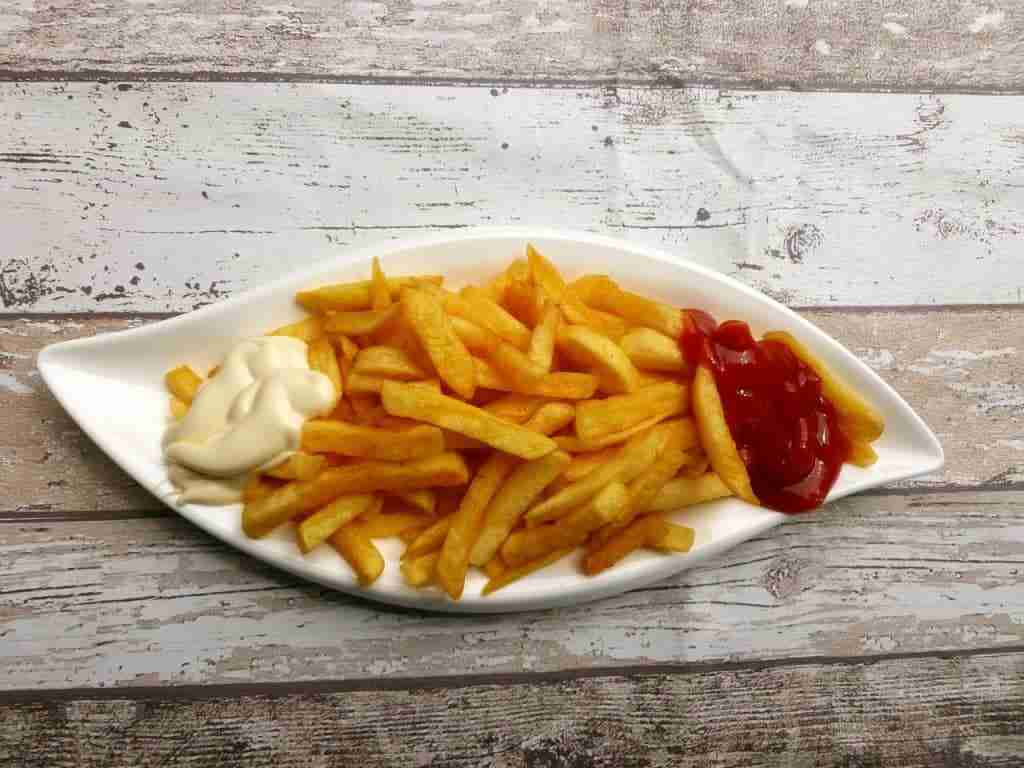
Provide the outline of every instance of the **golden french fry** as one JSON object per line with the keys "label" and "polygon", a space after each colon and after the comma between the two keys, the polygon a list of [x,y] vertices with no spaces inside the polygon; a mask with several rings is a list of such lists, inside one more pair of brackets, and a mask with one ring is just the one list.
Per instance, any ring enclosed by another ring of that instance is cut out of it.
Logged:
{"label": "golden french fry", "polygon": [[526,459],[537,458],[553,451],[555,444],[550,438],[506,421],[460,400],[407,384],[390,382],[384,385],[381,395],[384,407],[390,414],[424,421],[484,442],[498,449]]}
{"label": "golden french fry", "polygon": [[486,596],[532,573],[549,566],[573,552],[574,547],[567,547],[551,553],[540,559],[526,563],[515,568],[504,569],[499,575],[490,578],[481,591],[481,596]]}
{"label": "golden french fry", "polygon": [[494,580],[501,576],[506,569],[506,567],[501,559],[500,555],[496,555],[483,566],[482,568],[489,580]]}
{"label": "golden french fry", "polygon": [[561,309],[570,323],[577,325],[584,325],[613,340],[617,341],[626,332],[626,324],[621,319],[603,312],[597,311],[586,305],[572,288],[568,286],[556,267],[532,246],[528,244],[527,249],[528,261],[535,281]]}
{"label": "golden french fry", "polygon": [[409,507],[424,515],[433,516],[435,512],[437,501],[435,492],[431,489],[425,489],[427,488],[409,491],[395,492],[391,495],[402,502]]}
{"label": "golden french fry", "polygon": [[454,515],[442,548],[437,570],[437,580],[449,596],[456,600],[461,597],[470,559],[470,553],[476,542],[481,529],[481,524],[488,505],[516,463],[515,459],[507,454],[495,453],[483,464],[470,484],[459,507]]}
{"label": "golden french fry", "polygon": [[491,280],[485,287],[491,299],[499,304],[503,304],[506,289],[510,281],[505,274],[501,274]]}
{"label": "golden french fry", "polygon": [[560,450],[575,454],[581,454],[605,449],[611,447],[618,447],[633,437],[647,430],[666,419],[660,416],[655,416],[628,429],[620,432],[616,432],[594,440],[582,440],[576,436],[560,435],[553,438]]}
{"label": "golden french fry", "polygon": [[478,453],[491,450],[491,446],[484,442],[458,433],[447,430],[442,430],[444,437],[445,451]]}
{"label": "golden french fry", "polygon": [[869,443],[878,439],[884,431],[884,419],[879,411],[824,362],[802,343],[786,332],[776,331],[764,335],[763,340],[781,343],[788,347],[798,359],[814,370],[821,380],[823,394],[836,409],[841,428],[850,440]]}
{"label": "golden french fry", "polygon": [[172,395],[170,399],[170,409],[171,417],[176,420],[182,419],[189,412],[189,404],[177,397]]}
{"label": "golden french fry", "polygon": [[294,323],[280,327],[272,331],[266,335],[273,336],[285,336],[297,338],[307,343],[314,341],[322,336],[324,332],[323,324],[321,318],[313,316],[314,317],[308,317]]}
{"label": "golden french fry", "polygon": [[403,461],[431,456],[442,453],[444,449],[444,439],[441,430],[434,426],[420,424],[410,429],[400,432],[337,421],[311,420],[304,425],[301,440],[303,450],[313,453],[335,453],[347,456],[388,461]]}
{"label": "golden french fry", "polygon": [[444,543],[453,518],[452,513],[438,519],[418,534],[414,540],[410,542],[402,556],[403,559],[415,557],[435,551],[439,551]]}
{"label": "golden french fry", "polygon": [[520,258],[512,261],[506,269],[504,273],[505,277],[511,281],[524,281],[528,282],[532,280],[532,273],[530,265],[526,259]]}
{"label": "golden french fry", "polygon": [[512,393],[503,396],[483,406],[484,410],[498,417],[514,423],[523,423],[532,416],[545,402],[542,398]]}
{"label": "golden french fry", "polygon": [[427,487],[464,485],[468,480],[469,472],[464,461],[458,454],[444,453],[439,455],[404,463],[372,461],[366,461],[329,468],[310,480],[291,482],[265,497],[246,504],[243,509],[243,528],[248,536],[255,538],[262,537],[297,515],[318,508],[343,495],[381,491],[401,491]]}
{"label": "golden french fry", "polygon": [[636,328],[627,332],[619,341],[622,350],[639,370],[689,374],[690,368],[683,354],[678,341],[650,328]]}
{"label": "golden french fry", "polygon": [[530,281],[511,280],[506,283],[502,304],[511,314],[529,328],[534,328],[540,321],[545,300],[542,292]]}
{"label": "golden french fry", "polygon": [[376,332],[395,321],[399,314],[399,308],[396,304],[384,310],[368,310],[336,312],[327,315],[323,323],[325,332],[350,336],[365,336]]}
{"label": "golden french fry", "polygon": [[476,386],[476,377],[474,359],[453,329],[440,301],[431,293],[404,288],[401,297],[404,315],[441,379],[458,394],[465,399],[473,398]]}
{"label": "golden french fry", "polygon": [[190,367],[186,365],[181,365],[168,372],[165,376],[165,385],[170,393],[187,405],[191,403],[204,380]]}
{"label": "golden french fry", "polygon": [[570,403],[550,402],[541,406],[523,425],[527,429],[547,435],[551,435],[563,429],[573,421],[575,414],[575,408]]}
{"label": "golden french fry", "polygon": [[612,482],[606,486],[585,505],[552,524],[543,525],[511,533],[502,545],[500,550],[503,561],[513,567],[541,557],[555,550],[581,545],[591,533],[605,526],[616,524],[627,516],[630,510],[630,497],[625,485],[619,482]]}
{"label": "golden french fry", "polygon": [[526,356],[546,372],[552,370],[556,335],[559,328],[560,313],[557,306],[547,301],[544,306],[539,320],[534,326]]}
{"label": "golden french fry", "polygon": [[385,562],[379,551],[369,538],[354,523],[342,527],[329,537],[329,542],[348,563],[356,574],[361,585],[367,586],[373,583],[384,570]]}
{"label": "golden french fry", "polygon": [[296,528],[298,546],[303,553],[307,553],[326,540],[340,528],[364,514],[368,513],[381,503],[373,494],[354,494],[339,497],[301,521]]}
{"label": "golden french fry", "polygon": [[619,450],[619,445],[613,445],[588,453],[583,453],[573,456],[571,462],[560,479],[568,484],[574,483],[594,471],[617,455]]}
{"label": "golden french fry", "polygon": [[612,394],[630,393],[637,389],[639,375],[637,369],[619,346],[607,337],[587,327],[578,325],[568,325],[559,329],[556,340],[558,348],[576,362],[592,370],[598,377],[600,390]]}
{"label": "golden french fry", "polygon": [[639,387],[643,388],[665,383],[679,383],[680,379],[680,375],[670,373],[644,370],[638,369],[638,379]]}
{"label": "golden french fry", "polygon": [[475,565],[482,566],[491,559],[526,510],[549,484],[564,471],[570,460],[566,453],[554,452],[545,456],[521,464],[512,471],[487,508],[482,528],[472,548],[470,562]]}
{"label": "golden french fry", "polygon": [[400,569],[406,583],[417,588],[429,584],[434,580],[440,553],[435,551],[411,558],[406,559],[401,562]]}
{"label": "golden french fry", "polygon": [[696,477],[683,476],[677,477],[664,484],[646,509],[640,512],[670,512],[700,503],[731,496],[732,492],[716,473],[710,472]]}
{"label": "golden french fry", "polygon": [[257,472],[251,473],[242,489],[242,501],[246,503],[268,496],[275,490],[281,486],[281,483],[269,479]]}
{"label": "golden french fry", "polygon": [[617,563],[634,551],[646,545],[648,541],[662,541],[668,536],[668,523],[657,516],[648,515],[637,519],[622,530],[614,537],[596,547],[590,549],[583,558],[582,569],[586,575],[593,576]]}
{"label": "golden french fry", "polygon": [[748,471],[739,453],[726,421],[721,401],[713,375],[707,366],[699,365],[694,379],[692,397],[692,407],[701,445],[715,471],[736,496],[755,505],[760,503],[753,491]]}
{"label": "golden french fry", "polygon": [[590,374],[567,371],[549,373],[532,385],[516,388],[507,380],[496,372],[486,361],[475,358],[477,382],[480,387],[502,391],[516,391],[520,393],[550,399],[573,400],[587,399],[593,396],[598,386],[598,378]]}
{"label": "golden french fry", "polygon": [[279,464],[265,472],[266,476],[284,480],[304,480],[313,477],[326,467],[327,461],[323,456],[300,452],[296,452]]}
{"label": "golden french fry", "polygon": [[378,510],[364,513],[351,527],[358,527],[361,533],[368,538],[377,539],[397,537],[403,531],[413,528],[422,528],[423,518],[416,514],[399,512],[383,513]]}
{"label": "golden french fry", "polygon": [[453,329],[469,351],[478,355],[489,355],[502,341],[501,337],[489,330],[461,316],[452,314],[449,318]]}
{"label": "golden french fry", "polygon": [[654,427],[627,442],[616,457],[580,480],[546,499],[530,509],[526,514],[527,524],[537,524],[565,516],[568,512],[586,502],[612,481],[628,483],[650,465],[664,449],[676,428],[672,421]]}
{"label": "golden french fry", "polygon": [[333,384],[336,395],[340,397],[343,393],[343,382],[341,372],[334,348],[326,338],[322,337],[309,343],[307,353],[309,365],[312,370],[318,371],[328,377]]}
{"label": "golden french fry", "polygon": [[621,289],[616,283],[606,276],[600,275],[588,275],[574,282],[571,286],[588,306],[617,315],[632,324],[654,329],[673,339],[679,339],[684,326],[683,316],[680,310]]}
{"label": "golden french fry", "polygon": [[689,409],[689,387],[677,382],[667,382],[662,384],[642,388],[631,394],[615,396],[597,400],[587,400],[577,404],[575,430],[581,440],[592,442],[608,435],[624,431],[654,417],[663,418],[686,413]]}
{"label": "golden french fry", "polygon": [[869,443],[858,441],[852,441],[850,448],[850,454],[847,460],[852,464],[861,467],[868,467],[874,464],[878,459],[878,455]]}
{"label": "golden french fry", "polygon": [[350,338],[341,334],[335,334],[330,337],[341,357],[351,365],[354,361],[360,350],[359,346]]}
{"label": "golden french fry", "polygon": [[515,390],[528,390],[541,381],[548,372],[522,352],[506,342],[502,342],[498,347],[491,352],[489,359],[496,372]]}
{"label": "golden french fry", "polygon": [[390,288],[382,269],[378,258],[374,257],[372,262],[371,295],[371,309],[376,310],[380,310],[387,309],[392,303]]}
{"label": "golden french fry", "polygon": [[485,328],[520,349],[525,350],[529,344],[530,329],[508,312],[481,289],[464,289],[463,293],[457,294],[442,292],[442,301],[445,309],[449,314],[458,316]]}
{"label": "golden french fry", "polygon": [[666,552],[686,552],[691,549],[695,538],[695,533],[693,529],[686,526],[679,525],[666,521],[666,529],[653,531],[649,534],[645,544],[649,547]]}
{"label": "golden french fry", "polygon": [[[346,391],[350,395],[379,395],[385,383],[396,380],[391,378],[363,374],[352,372],[348,378]],[[439,380],[432,380],[405,382],[411,385],[429,386],[440,392],[440,385]]]}
{"label": "golden french fry", "polygon": [[698,450],[691,449],[687,451],[687,461],[680,473],[682,476],[693,477],[701,476],[709,471],[710,467],[710,463],[702,450],[698,448]]}
{"label": "golden french fry", "polygon": [[[311,312],[341,312],[367,310],[372,309],[372,281],[359,281],[355,282],[323,286],[316,289],[296,293],[296,302]],[[396,300],[402,287],[424,284],[438,286],[442,285],[443,277],[435,275],[389,278],[387,282],[391,298]]]}
{"label": "golden french fry", "polygon": [[359,351],[354,360],[352,367],[353,372],[370,376],[387,378],[405,381],[423,380],[428,378],[428,373],[419,367],[404,350],[397,347],[380,345],[367,348]]}

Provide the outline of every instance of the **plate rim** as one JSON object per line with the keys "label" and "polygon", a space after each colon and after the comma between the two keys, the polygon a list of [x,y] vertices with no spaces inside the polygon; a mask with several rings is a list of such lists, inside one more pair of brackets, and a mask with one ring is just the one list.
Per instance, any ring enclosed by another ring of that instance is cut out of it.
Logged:
{"label": "plate rim", "polygon": [[166,331],[180,325],[201,323],[277,292],[284,285],[315,281],[343,266],[406,251],[477,240],[519,239],[525,242],[544,240],[605,247],[634,254],[666,264],[670,268],[689,270],[714,283],[720,282],[759,302],[766,302],[813,337],[812,346],[836,347],[860,372],[882,387],[928,444],[920,465],[879,482],[869,482],[829,494],[826,504],[857,492],[936,471],[946,463],[943,448],[933,431],[894,388],[851,351],[800,314],[753,287],[681,255],[676,256],[655,247],[597,233],[542,227],[518,226],[484,226],[352,246],[299,270],[294,270],[217,303],[144,326],[49,344],[38,353],[37,366],[42,378],[59,403],[91,440],[126,473],[185,520],[230,546],[295,576],[365,600],[431,612],[486,614],[541,610],[582,604],[647,586],[712,558],[781,524],[788,516],[774,511],[740,535],[724,536],[690,553],[664,556],[633,577],[581,579],[567,589],[543,596],[467,596],[456,602],[434,589],[415,591],[411,596],[378,587],[363,587],[353,579],[346,584],[320,576],[312,567],[301,565],[263,548],[260,540],[232,536],[229,531],[221,530],[195,511],[209,508],[197,505],[176,505],[136,474],[124,452],[81,413],[82,405],[67,394],[59,379],[60,355],[108,344],[112,338],[145,337],[157,328]]}

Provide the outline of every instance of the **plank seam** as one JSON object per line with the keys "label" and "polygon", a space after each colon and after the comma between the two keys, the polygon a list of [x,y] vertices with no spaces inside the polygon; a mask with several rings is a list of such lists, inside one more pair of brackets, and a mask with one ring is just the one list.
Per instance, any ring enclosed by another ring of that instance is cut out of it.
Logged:
{"label": "plank seam", "polygon": [[864,656],[826,656],[773,659],[755,661],[607,666],[568,670],[417,677],[371,678],[254,683],[222,683],[155,686],[121,686],[108,688],[12,689],[0,692],[0,707],[50,702],[133,700],[193,701],[258,697],[277,698],[301,695],[310,696],[368,692],[423,692],[497,686],[505,687],[522,685],[553,686],[577,681],[603,678],[635,680],[659,676],[679,676],[725,672],[752,672],[811,666],[872,666],[877,664],[915,660],[948,661],[979,657],[992,657],[1024,654],[1024,644],[961,650],[888,653]]}

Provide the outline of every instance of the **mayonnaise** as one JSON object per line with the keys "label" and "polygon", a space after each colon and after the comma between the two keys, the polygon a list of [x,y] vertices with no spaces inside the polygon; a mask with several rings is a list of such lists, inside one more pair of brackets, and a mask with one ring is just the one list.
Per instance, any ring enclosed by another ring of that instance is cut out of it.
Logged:
{"label": "mayonnaise", "polygon": [[238,343],[225,358],[218,373],[201,387],[184,418],[169,428],[164,439],[164,451],[169,467],[169,479],[181,492],[178,501],[211,504],[227,504],[239,501],[246,475],[249,471],[268,469],[284,460],[299,447],[302,427],[306,419],[331,411],[338,397],[330,379],[322,373],[309,369],[306,343],[290,336],[260,337]]}

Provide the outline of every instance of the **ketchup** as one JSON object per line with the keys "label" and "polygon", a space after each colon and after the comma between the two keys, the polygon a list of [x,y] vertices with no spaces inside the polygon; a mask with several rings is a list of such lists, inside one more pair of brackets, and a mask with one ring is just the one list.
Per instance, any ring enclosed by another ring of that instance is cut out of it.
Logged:
{"label": "ketchup", "polygon": [[822,504],[850,452],[850,442],[841,431],[834,406],[823,396],[820,378],[783,343],[775,341],[755,341],[746,323],[730,320],[718,325],[710,315],[699,310],[686,310],[690,322],[685,323],[679,343],[688,360],[695,365],[705,363],[715,378],[728,426],[750,476],[753,491],[763,505],[787,513],[805,512]]}

